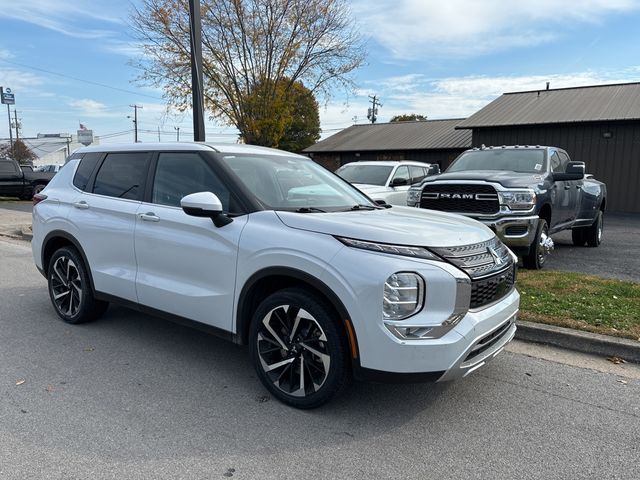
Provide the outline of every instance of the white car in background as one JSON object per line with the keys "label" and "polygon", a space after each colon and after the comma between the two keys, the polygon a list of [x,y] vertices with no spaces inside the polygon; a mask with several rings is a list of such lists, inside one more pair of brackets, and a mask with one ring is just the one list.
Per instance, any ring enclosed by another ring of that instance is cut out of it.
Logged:
{"label": "white car in background", "polygon": [[421,182],[427,175],[441,172],[438,165],[412,161],[360,161],[346,164],[337,169],[335,173],[355,186],[375,201],[383,201],[392,205],[407,206],[407,190],[413,184]]}

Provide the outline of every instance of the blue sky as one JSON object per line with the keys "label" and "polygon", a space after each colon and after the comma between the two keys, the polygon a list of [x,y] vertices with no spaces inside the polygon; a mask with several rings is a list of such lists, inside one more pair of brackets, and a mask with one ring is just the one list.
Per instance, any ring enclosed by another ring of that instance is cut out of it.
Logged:
{"label": "blue sky", "polygon": [[[503,92],[542,88],[550,80],[552,88],[603,83],[640,81],[640,1],[632,0],[475,0],[381,0],[375,1],[355,0],[350,3],[357,26],[368,42],[368,64],[354,73],[358,89],[348,98],[339,90],[329,99],[321,99],[321,118],[324,137],[354,123],[365,123],[369,94],[378,94],[383,104],[378,114],[381,123],[398,113],[417,112],[434,119],[468,116]],[[188,140],[192,131],[191,114],[167,111],[160,91],[133,82],[139,72],[128,63],[138,54],[126,24],[131,5],[130,1],[71,0],[0,0],[0,84],[13,90],[23,135],[34,136],[38,133],[76,132],[80,121],[107,141],[133,141],[130,103],[144,106],[138,113],[142,141],[157,141],[159,126],[162,140],[176,140],[175,127],[181,127],[181,140]],[[207,140],[235,141],[235,129],[207,121]],[[0,137],[9,136],[5,105],[0,106]]]}

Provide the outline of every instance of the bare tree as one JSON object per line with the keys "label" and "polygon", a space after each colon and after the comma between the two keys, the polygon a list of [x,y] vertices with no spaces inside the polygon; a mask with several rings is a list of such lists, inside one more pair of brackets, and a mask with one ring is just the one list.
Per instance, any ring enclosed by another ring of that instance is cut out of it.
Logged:
{"label": "bare tree", "polygon": [[[205,105],[212,117],[221,119],[237,127],[244,139],[253,139],[251,125],[255,116],[263,117],[273,111],[273,104],[278,102],[283,88],[286,93],[299,81],[314,94],[327,99],[335,88],[351,89],[354,85],[350,74],[364,62],[365,52],[360,35],[354,28],[347,1],[343,0],[201,0]],[[189,20],[187,0],[143,0],[141,5],[132,12],[131,21],[136,36],[143,46],[145,56],[136,64],[143,70],[140,80],[148,84],[162,87],[167,101],[180,110],[189,109],[191,88],[189,54]],[[255,91],[261,92],[257,103]]]}

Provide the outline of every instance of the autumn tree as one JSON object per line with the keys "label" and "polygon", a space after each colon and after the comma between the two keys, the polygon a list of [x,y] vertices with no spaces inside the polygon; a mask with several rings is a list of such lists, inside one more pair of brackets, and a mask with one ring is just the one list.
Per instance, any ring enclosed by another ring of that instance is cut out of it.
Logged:
{"label": "autumn tree", "polygon": [[[285,115],[287,97],[294,94],[298,82],[302,82],[311,93],[327,99],[338,87],[348,91],[354,86],[350,74],[364,62],[364,46],[358,33],[354,28],[347,0],[201,0],[204,96],[205,106],[212,116],[237,127],[242,137],[249,142],[270,146],[279,144],[278,132],[283,131],[280,122],[268,122],[270,114]],[[188,0],[142,0],[140,7],[134,8],[131,18],[132,27],[145,52],[137,64],[142,70],[140,82],[163,88],[166,99],[176,108],[183,111],[191,107],[191,83]],[[294,125],[290,121],[283,124]]]}
{"label": "autumn tree", "polygon": [[22,140],[18,139],[13,142],[13,147],[8,143],[0,146],[0,158],[4,157],[14,159],[20,164],[27,164],[39,158]]}
{"label": "autumn tree", "polygon": [[417,121],[426,121],[427,117],[423,115],[415,113],[411,113],[409,114],[405,114],[397,115],[391,118],[390,121],[392,123],[398,122]]}

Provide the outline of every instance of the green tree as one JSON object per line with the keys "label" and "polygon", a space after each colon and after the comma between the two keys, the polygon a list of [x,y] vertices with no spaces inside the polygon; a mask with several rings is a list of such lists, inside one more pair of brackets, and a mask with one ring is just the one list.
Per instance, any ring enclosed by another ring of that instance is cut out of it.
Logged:
{"label": "green tree", "polygon": [[18,139],[13,142],[13,147],[8,143],[0,146],[0,157],[7,157],[16,160],[20,164],[27,164],[39,158],[22,140]]}
{"label": "green tree", "polygon": [[392,123],[398,122],[417,121],[426,121],[427,117],[423,115],[415,113],[411,113],[409,114],[405,114],[397,115],[391,118],[390,121]]}
{"label": "green tree", "polygon": [[[297,82],[303,82],[313,95],[319,95],[326,99],[339,87],[349,91],[354,85],[350,74],[364,62],[364,45],[351,17],[347,0],[201,0],[204,92],[205,105],[211,116],[236,126],[247,142],[274,146],[273,140],[293,123],[284,119],[283,105],[296,87]],[[162,87],[170,104],[183,111],[191,107],[191,84],[188,0],[143,0],[131,15],[132,28],[144,51],[142,58],[135,64],[143,70],[139,82]],[[269,120],[275,110],[278,118]]]}

